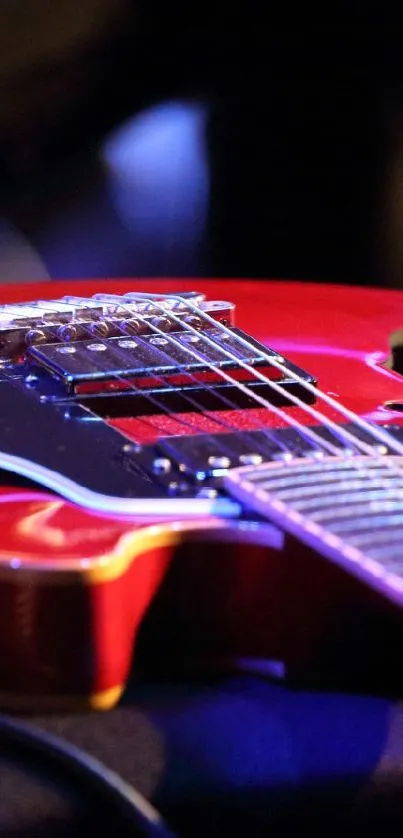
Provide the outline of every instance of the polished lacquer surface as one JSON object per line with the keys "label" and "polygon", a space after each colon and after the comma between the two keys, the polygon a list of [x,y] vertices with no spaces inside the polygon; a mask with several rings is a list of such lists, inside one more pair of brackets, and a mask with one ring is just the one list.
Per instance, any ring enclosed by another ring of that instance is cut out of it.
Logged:
{"label": "polished lacquer surface", "polygon": [[[296,552],[270,523],[226,521],[213,517],[182,521],[132,520],[91,513],[40,489],[8,487],[6,477],[0,496],[0,624],[1,628],[0,697],[6,706],[59,705],[86,702],[101,709],[114,705],[124,687],[144,624],[163,590],[167,591],[162,610],[169,622],[168,601],[182,612],[182,628],[193,618],[195,658],[209,657],[215,644],[220,658],[246,655],[279,657],[288,649],[294,618],[286,620],[279,604],[286,588],[289,617],[291,582],[285,571]],[[385,368],[389,336],[403,325],[403,294],[397,292],[279,282],[227,281],[174,281],[104,280],[97,282],[74,282],[74,295],[90,296],[99,292],[122,294],[129,291],[158,292],[201,290],[208,298],[235,302],[237,326],[314,376],[321,391],[363,418],[401,425],[399,406],[403,401],[403,377]],[[142,418],[115,416],[107,420],[130,440],[148,442],[160,436],[185,432],[181,415],[162,415],[156,411]],[[0,303],[55,298],[72,292],[72,282],[2,287]],[[224,410],[217,413],[230,426],[241,430],[282,426],[279,417],[260,406],[246,410]],[[218,432],[214,414],[186,412],[186,433]],[[346,419],[334,408],[318,399],[314,408],[338,423]],[[285,408],[297,421],[310,426],[320,421],[297,407]],[[311,625],[320,623],[322,611],[317,602]],[[177,657],[181,660],[181,633],[176,638]]]}

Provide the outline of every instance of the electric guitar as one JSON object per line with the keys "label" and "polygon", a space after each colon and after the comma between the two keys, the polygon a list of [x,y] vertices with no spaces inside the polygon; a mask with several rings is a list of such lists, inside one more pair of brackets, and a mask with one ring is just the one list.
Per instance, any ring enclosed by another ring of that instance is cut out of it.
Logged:
{"label": "electric guitar", "polygon": [[357,591],[396,611],[403,602],[402,546],[403,526],[403,367],[400,334],[395,332],[403,299],[399,292],[274,282],[102,281],[1,287],[0,303],[0,705],[15,709],[82,706],[107,710],[121,698],[132,667],[142,669],[146,639],[157,667],[235,666],[237,661],[265,661],[297,671],[305,666]]}

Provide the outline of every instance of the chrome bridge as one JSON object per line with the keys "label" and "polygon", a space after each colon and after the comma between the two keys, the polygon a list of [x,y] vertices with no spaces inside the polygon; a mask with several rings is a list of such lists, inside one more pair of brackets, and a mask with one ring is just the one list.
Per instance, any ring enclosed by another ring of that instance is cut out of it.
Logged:
{"label": "chrome bridge", "polygon": [[168,315],[171,311],[182,323],[176,328],[184,329],[191,324],[203,329],[202,319],[198,318],[188,303],[192,302],[199,308],[201,317],[204,312],[223,325],[233,325],[235,308],[233,303],[217,301],[206,301],[205,296],[196,292],[187,292],[179,295],[170,294],[155,303],[141,295],[127,294],[121,296],[108,294],[98,294],[88,299],[71,295],[53,300],[42,300],[0,307],[0,359],[16,360],[24,356],[30,347],[46,344],[73,344],[82,340],[150,334],[156,328],[168,332],[171,326]]}
{"label": "chrome bridge", "polygon": [[[191,292],[183,295],[97,294],[90,298],[67,296],[59,299],[0,307],[0,363],[2,367],[27,367],[30,375],[43,381],[43,397],[85,400],[122,395],[143,398],[142,410],[151,394],[164,395],[164,409],[189,409],[189,395],[196,391],[202,408],[206,398],[225,390],[227,404],[219,403],[211,407],[227,407],[230,398],[234,407],[246,408],[253,405],[251,391],[259,390],[261,396],[275,404],[286,405],[288,392],[292,392],[305,402],[313,402],[312,392],[303,385],[316,383],[313,377],[235,327],[235,305],[225,301],[207,301],[202,294]],[[172,398],[182,395],[180,407],[172,404]],[[272,382],[281,383],[281,389],[276,389]]]}

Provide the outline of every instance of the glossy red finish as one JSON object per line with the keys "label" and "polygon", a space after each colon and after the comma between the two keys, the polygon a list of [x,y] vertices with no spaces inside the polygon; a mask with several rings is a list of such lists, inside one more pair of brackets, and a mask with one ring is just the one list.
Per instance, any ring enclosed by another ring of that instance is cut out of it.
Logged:
{"label": "glossy red finish", "polygon": [[[163,524],[152,531],[145,521],[135,525],[93,515],[43,493],[2,489],[0,496],[0,695],[5,705],[27,701],[88,698],[95,706],[112,706],[127,676],[141,621],[165,578],[162,588],[169,587],[170,574],[177,578],[183,552],[198,556],[193,567],[199,569],[198,591],[208,614],[214,612],[215,638],[232,635],[227,650],[269,652],[262,638],[262,614],[268,615],[267,604],[278,591],[278,547],[270,544],[271,528],[252,547],[240,530],[217,529],[216,521],[206,521],[203,526],[209,547],[191,523],[176,529]],[[134,291],[201,290],[211,299],[227,299],[237,304],[236,324],[316,376],[321,389],[363,417],[386,421],[399,421],[399,414],[384,408],[386,401],[403,401],[403,378],[381,367],[388,353],[388,335],[403,325],[403,293],[397,292],[277,282],[227,281],[156,281],[104,280],[97,282],[74,282],[74,294],[87,296],[102,290],[117,292]],[[182,432],[181,416],[113,420],[129,436],[148,440],[161,433]],[[72,283],[57,282],[0,288],[0,303],[60,296],[72,291]],[[255,423],[273,424],[273,416],[259,408],[253,411],[226,411],[224,417],[239,428],[255,427]],[[195,431],[218,429],[211,415],[185,415]],[[213,604],[217,586],[227,585],[221,600],[222,610]],[[246,615],[253,642],[242,645]],[[318,402],[324,414],[340,421],[337,412]],[[312,419],[295,408],[288,408],[302,423]],[[200,584],[200,566],[206,561],[203,597]],[[222,563],[212,571],[212,552]],[[222,562],[224,537],[227,562],[224,573]],[[186,572],[186,601],[192,583]],[[245,604],[236,610],[227,603],[241,602]],[[196,608],[198,596],[189,596]],[[262,608],[253,608],[257,596]]]}

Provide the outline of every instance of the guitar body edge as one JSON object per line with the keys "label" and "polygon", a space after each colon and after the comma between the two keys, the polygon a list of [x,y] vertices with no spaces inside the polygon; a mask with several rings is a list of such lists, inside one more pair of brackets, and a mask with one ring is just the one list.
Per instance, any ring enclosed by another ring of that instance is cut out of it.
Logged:
{"label": "guitar body edge", "polygon": [[[323,638],[324,626],[342,617],[347,595],[342,575],[267,524],[242,524],[211,519],[178,523],[128,522],[88,513],[50,494],[4,487],[0,491],[0,706],[19,710],[89,706],[104,710],[114,705],[123,693],[131,671],[180,672],[218,661],[231,665],[241,657],[292,661],[297,669]],[[237,305],[237,325],[314,376],[323,392],[369,421],[403,424],[403,378],[384,367],[390,334],[403,324],[403,296],[401,292],[295,283],[239,281],[74,281],[74,294],[88,296],[100,291],[122,293],[135,290],[164,292],[199,290],[212,299],[229,299]],[[0,287],[0,303],[59,297],[72,291],[72,282]],[[318,401],[322,415],[342,423],[343,419],[334,408]],[[311,424],[311,417],[296,408],[290,408],[298,422]],[[352,579],[350,601],[355,609],[357,586]],[[242,411],[237,411],[239,431],[244,429]],[[402,411],[388,408],[393,401]]]}

